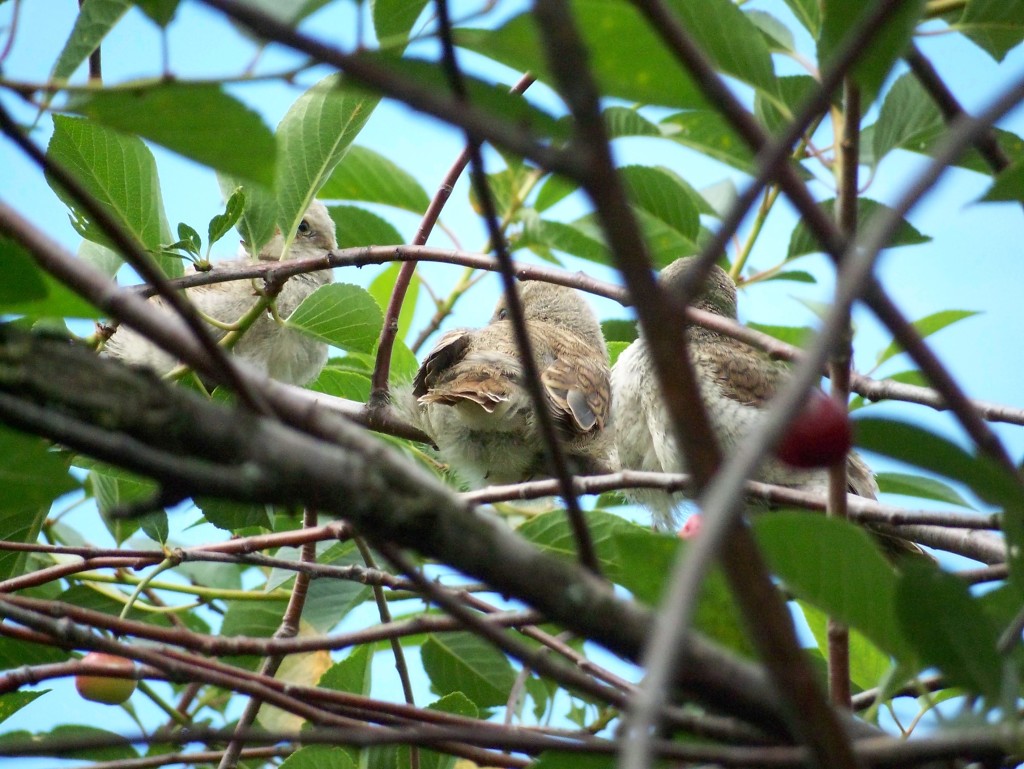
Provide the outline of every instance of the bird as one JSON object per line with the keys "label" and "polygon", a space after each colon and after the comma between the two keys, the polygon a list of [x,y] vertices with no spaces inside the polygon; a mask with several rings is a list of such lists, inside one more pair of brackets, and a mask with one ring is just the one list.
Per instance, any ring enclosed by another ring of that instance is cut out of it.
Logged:
{"label": "bird", "polygon": [[[472,488],[521,482],[552,476],[537,415],[525,381],[525,373],[505,295],[501,297],[487,326],[476,329],[458,328],[445,333],[425,358],[406,393],[396,395],[400,412],[432,438],[441,456],[462,482]],[[607,351],[600,326],[588,302],[575,289],[539,281],[528,281],[519,285],[518,292],[545,399],[571,473],[587,474],[606,471],[614,466],[614,444],[610,428],[610,374]]]}
{"label": "bird", "polygon": [[[791,375],[788,365],[743,342],[696,324],[686,325],[689,356],[697,378],[699,390],[719,447],[725,456],[731,455],[763,418],[770,401]],[[622,469],[661,472],[686,472],[686,464],[673,435],[671,421],[661,395],[643,332],[618,358],[611,373],[616,450]],[[690,306],[734,320],[738,318],[736,284],[722,268],[714,264]],[[755,480],[805,491],[826,492],[828,487],[828,470],[797,468],[771,456],[764,458]],[[640,489],[629,492],[630,498],[650,511],[656,528],[674,529],[685,496],[652,489]],[[847,454],[848,491],[871,500],[878,497],[878,485],[868,465],[854,451]],[[694,257],[681,257],[665,267],[659,275],[659,285],[670,295],[681,299],[686,277],[697,261]],[[916,545],[888,535],[876,534],[886,552],[913,551],[923,553]]]}
{"label": "bird", "polygon": [[[292,276],[286,280],[275,300],[276,316],[269,309],[258,317],[230,350],[234,356],[252,365],[269,377],[289,384],[304,385],[319,375],[327,360],[327,345],[299,331],[285,326],[279,319],[288,317],[298,305],[320,287],[333,281],[330,269]],[[297,228],[295,237],[285,254],[284,236],[279,229],[255,257],[262,262],[307,258],[323,255],[337,248],[334,223],[324,203],[313,200]],[[255,280],[243,279],[186,288],[185,296],[199,312],[221,324],[233,324],[248,312],[259,298],[260,290]],[[103,355],[151,370],[162,376],[172,371],[179,361],[130,327],[120,326],[105,344]],[[242,258],[215,262],[213,270],[224,273],[253,266],[253,259],[247,254]],[[148,300],[163,312],[173,312],[159,296]],[[218,340],[224,337],[227,331],[207,323],[211,334]]]}

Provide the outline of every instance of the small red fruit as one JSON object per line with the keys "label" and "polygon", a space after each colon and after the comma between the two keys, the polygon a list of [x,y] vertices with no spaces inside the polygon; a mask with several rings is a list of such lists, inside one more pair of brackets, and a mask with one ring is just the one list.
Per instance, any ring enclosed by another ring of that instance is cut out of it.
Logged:
{"label": "small red fruit", "polygon": [[[136,689],[137,681],[130,677],[115,677],[84,675],[78,675],[75,679],[76,689],[83,698],[91,701],[114,705],[124,703]],[[83,662],[102,665],[126,676],[133,676],[135,666],[133,661],[120,656],[95,651],[89,653],[83,658]]]}
{"label": "small red fruit", "polygon": [[781,461],[798,468],[812,468],[827,467],[842,461],[852,446],[853,436],[852,426],[847,410],[820,390],[812,390],[805,405],[792,421],[786,434],[776,449],[775,454]]}
{"label": "small red fruit", "polygon": [[700,514],[695,513],[689,516],[678,532],[678,537],[685,540],[693,538],[698,534],[702,524]]}

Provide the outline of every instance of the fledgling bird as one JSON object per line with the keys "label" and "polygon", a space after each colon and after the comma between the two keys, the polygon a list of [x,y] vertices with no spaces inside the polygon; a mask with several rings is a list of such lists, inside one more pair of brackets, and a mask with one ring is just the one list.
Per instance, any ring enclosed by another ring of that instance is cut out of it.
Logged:
{"label": "fledgling bird", "polygon": [[[763,417],[769,401],[784,384],[789,374],[787,364],[770,359],[765,353],[742,342],[693,323],[686,328],[689,353],[713,430],[724,455],[731,454]],[[668,413],[662,400],[646,343],[642,335],[620,355],[612,371],[613,419],[616,425],[616,444],[621,468],[661,472],[686,472],[684,459],[675,442]],[[808,491],[825,492],[829,486],[827,469],[800,469],[784,463],[773,457],[764,459],[755,480]],[[736,286],[726,271],[713,265],[700,293],[691,301],[693,307],[730,318],[737,319]],[[674,527],[683,496],[649,489],[633,491],[631,497],[651,511],[655,524],[661,528]],[[855,452],[849,452],[847,459],[849,492],[871,499],[877,498],[878,488],[871,470]],[[679,296],[694,257],[678,259],[662,270],[658,282],[668,293]],[[922,551],[914,544],[879,534],[879,538],[887,551]]]}
{"label": "fledgling bird", "polygon": [[[434,440],[442,457],[470,487],[511,483],[550,476],[538,419],[524,380],[524,371],[511,320],[507,316],[506,298],[501,297],[487,326],[479,329],[458,329],[446,332],[422,363],[409,392],[395,394],[398,408]],[[518,287],[526,323],[546,398],[571,472],[584,474],[605,471],[612,467],[614,447],[610,429],[610,375],[606,348],[598,321],[584,297],[573,289],[532,280]]]}
{"label": "fledgling bird", "polygon": [[[301,385],[313,380],[325,366],[328,353],[326,344],[280,323],[267,309],[246,331],[231,350],[234,356],[251,364],[272,378],[286,383]],[[283,253],[284,237],[279,230],[257,255],[258,261],[273,261],[321,256],[337,247],[334,223],[324,205],[315,199],[306,211],[287,253]],[[202,313],[223,324],[233,324],[249,311],[258,299],[260,280],[237,280],[193,287],[186,290],[187,299]],[[169,372],[178,364],[178,360],[129,327],[121,326],[107,342],[104,352],[108,356],[151,369],[161,376]],[[333,281],[330,269],[289,277],[275,299],[278,318],[287,318],[298,305],[318,288]],[[245,258],[215,262],[213,269],[225,272],[251,266],[253,259]],[[164,312],[172,312],[158,296],[149,300]],[[219,340],[225,336],[226,331],[209,324],[210,332]]]}

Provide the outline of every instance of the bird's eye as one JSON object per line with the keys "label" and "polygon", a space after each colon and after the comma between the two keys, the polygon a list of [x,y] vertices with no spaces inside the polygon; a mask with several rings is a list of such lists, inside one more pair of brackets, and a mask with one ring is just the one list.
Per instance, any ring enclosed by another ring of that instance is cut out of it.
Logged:
{"label": "bird's eye", "polygon": [[498,311],[497,316],[499,320],[504,320],[507,318],[508,312],[506,308],[503,308]]}
{"label": "bird's eye", "polygon": [[299,225],[297,231],[298,234],[305,236],[312,234],[312,228],[306,220],[302,220]]}

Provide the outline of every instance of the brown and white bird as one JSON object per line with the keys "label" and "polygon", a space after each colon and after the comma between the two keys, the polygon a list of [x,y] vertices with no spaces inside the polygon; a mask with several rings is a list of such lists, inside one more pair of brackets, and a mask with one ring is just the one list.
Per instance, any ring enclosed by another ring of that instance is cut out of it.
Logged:
{"label": "brown and white bird", "polygon": [[[433,438],[443,458],[470,487],[520,482],[550,475],[536,413],[524,380],[525,375],[511,320],[507,316],[506,298],[500,299],[488,325],[478,329],[458,329],[447,332],[424,360],[412,384],[411,393],[395,395],[399,409]],[[598,321],[586,300],[574,289],[533,280],[520,285],[518,289],[546,400],[572,473],[593,473],[610,469],[614,448],[609,429],[610,403],[610,375],[606,348]]]}
{"label": "brown and white bird", "polygon": [[[724,454],[730,455],[765,415],[768,403],[789,377],[788,365],[769,358],[765,353],[737,340],[693,323],[686,328],[689,353],[713,430]],[[684,459],[677,448],[667,410],[662,400],[646,342],[642,335],[620,355],[612,371],[613,413],[619,462],[624,469],[664,472],[686,472]],[[768,456],[761,465],[756,480],[807,491],[826,492],[828,485],[827,469],[800,469]],[[737,319],[736,285],[725,271],[713,265],[700,293],[692,301],[693,307],[730,318]],[[631,497],[651,511],[655,524],[662,528],[674,527],[683,496],[648,489],[632,491]],[[850,452],[847,458],[849,492],[874,500],[879,490],[871,470],[856,453]],[[695,260],[682,257],[662,270],[658,282],[669,294],[680,296],[684,281]],[[883,536],[883,542],[888,550],[918,549],[909,543]],[[899,546],[892,549],[890,539]]]}
{"label": "brown and white bird", "polygon": [[[315,378],[325,366],[328,353],[326,344],[281,323],[279,318],[287,318],[299,304],[318,288],[332,281],[331,271],[323,270],[294,276],[285,282],[275,300],[277,318],[269,310],[258,317],[232,348],[233,355],[261,370],[271,378],[292,384],[305,384]],[[274,261],[321,256],[337,247],[334,223],[324,205],[315,199],[307,210],[286,253],[284,238],[279,230],[257,255],[258,261]],[[185,292],[190,302],[204,315],[222,324],[233,324],[248,312],[259,299],[259,280],[245,279],[191,287]],[[162,376],[174,369],[178,360],[129,327],[121,326],[106,343],[105,354],[131,364],[149,368]],[[254,260],[247,258],[215,262],[213,270],[227,272],[251,266]],[[210,331],[217,340],[223,338],[227,331],[209,324]],[[149,301],[164,312],[172,312],[158,296]]]}

